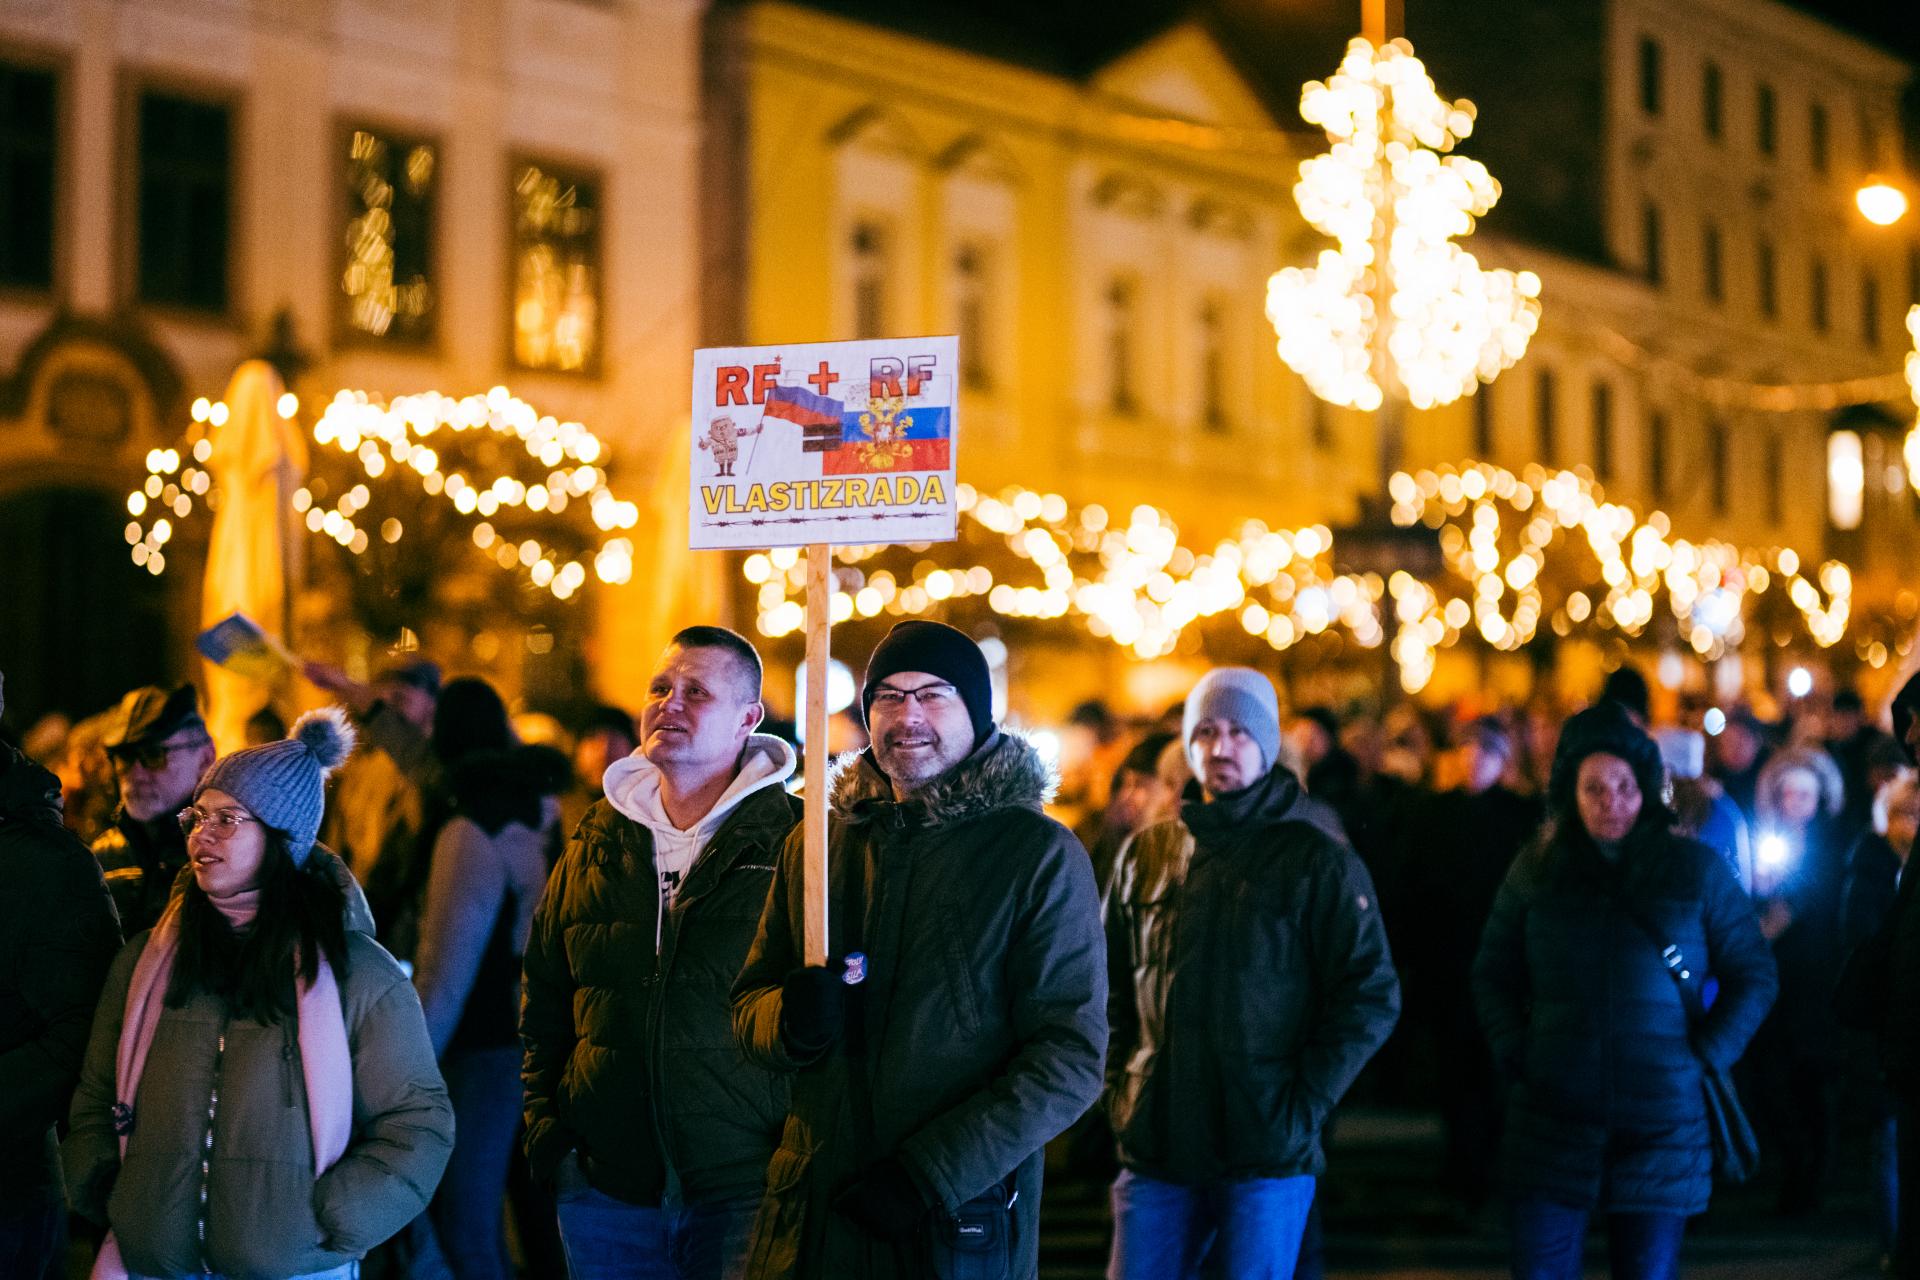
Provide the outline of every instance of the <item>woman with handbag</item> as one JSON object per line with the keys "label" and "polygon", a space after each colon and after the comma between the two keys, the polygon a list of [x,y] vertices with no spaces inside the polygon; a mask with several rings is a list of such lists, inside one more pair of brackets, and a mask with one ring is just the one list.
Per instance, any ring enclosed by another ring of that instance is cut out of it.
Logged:
{"label": "woman with handbag", "polygon": [[374,940],[366,903],[340,860],[314,843],[324,804],[324,779],[349,753],[354,737],[342,714],[331,710],[304,717],[285,741],[234,753],[214,764],[181,819],[191,857],[157,926],[130,941],[116,960],[98,1008],[63,1154],[73,1206],[112,1229],[92,1272],[96,1280],[198,1276],[324,1277],[351,1280],[366,1252],[401,1228],[428,1201],[452,1145],[452,1114],[413,989],[394,960]]}
{"label": "woman with handbag", "polygon": [[[1494,1056],[1516,1082],[1509,1105],[1503,1180],[1512,1203],[1512,1274],[1519,1280],[1578,1280],[1589,1215],[1605,1214],[1614,1280],[1668,1280],[1676,1275],[1685,1220],[1707,1208],[1716,1162],[1715,1127],[1736,1137],[1744,1126],[1724,1078],[1771,1005],[1776,989],[1774,966],[1747,899],[1716,852],[1673,832],[1658,747],[1618,706],[1603,702],[1568,720],[1559,742],[1548,790],[1549,821],[1532,847],[1518,859],[1496,901],[1474,968],[1475,999]],[[1709,1010],[1701,989],[1709,975],[1719,982]]]}

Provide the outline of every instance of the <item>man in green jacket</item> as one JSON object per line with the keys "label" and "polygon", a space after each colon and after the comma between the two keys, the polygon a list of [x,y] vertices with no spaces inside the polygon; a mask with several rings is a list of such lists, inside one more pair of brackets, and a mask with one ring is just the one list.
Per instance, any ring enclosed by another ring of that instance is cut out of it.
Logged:
{"label": "man in green jacket", "polygon": [[555,1188],[562,1240],[573,1280],[735,1280],[741,1273],[747,1236],[788,1105],[786,1080],[747,1058],[732,1038],[729,996],[766,900],[775,858],[799,811],[781,785],[794,771],[794,752],[783,740],[754,732],[762,717],[760,659],[746,639],[724,628],[699,626],[678,633],[652,675],[641,719],[641,748],[605,770],[605,797],[590,808],[549,881],[525,956],[521,1028],[529,1164]]}
{"label": "man in green jacket", "polygon": [[1284,1280],[1293,1274],[1318,1175],[1325,1166],[1319,1135],[1335,1105],[1396,1023],[1400,994],[1372,884],[1361,861],[1303,814],[1303,789],[1282,764],[1277,698],[1267,677],[1249,668],[1221,668],[1202,678],[1186,701],[1183,736],[1202,795],[1183,804],[1178,819],[1146,829],[1123,851],[1106,902],[1112,1038],[1108,1059],[1109,1109],[1123,1168],[1112,1190],[1115,1230],[1110,1276],[1118,1280],[1172,1280],[1194,1274],[1209,1255],[1239,1280]]}
{"label": "man in green jacket", "polygon": [[[757,1059],[793,1074],[793,1101],[755,1228],[747,1275],[759,1279],[902,1280],[963,1275],[1028,1280],[1036,1275],[1043,1147],[1096,1101],[1106,1034],[1106,979],[1096,893],[1089,859],[1072,834],[1040,811],[1053,786],[1052,771],[1025,740],[994,727],[987,660],[968,636],[942,624],[911,620],[897,625],[871,656],[861,699],[873,747],[839,762],[833,781],[829,826],[830,966],[805,966],[801,833],[788,838],[751,954],[735,988],[735,1023],[742,1042]],[[851,953],[861,953],[861,969],[845,970]]]}

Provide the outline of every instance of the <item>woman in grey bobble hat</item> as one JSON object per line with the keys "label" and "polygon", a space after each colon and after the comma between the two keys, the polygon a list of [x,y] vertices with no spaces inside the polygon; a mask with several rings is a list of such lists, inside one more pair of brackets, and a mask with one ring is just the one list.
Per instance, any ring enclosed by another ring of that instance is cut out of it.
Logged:
{"label": "woman in grey bobble hat", "polygon": [[191,857],[157,926],[129,941],[114,964],[96,1016],[63,1154],[73,1207],[112,1228],[92,1272],[95,1280],[205,1276],[350,1280],[366,1252],[398,1231],[426,1205],[451,1150],[452,1114],[413,987],[376,941],[364,899],[340,860],[314,841],[324,807],[324,779],[352,751],[353,733],[343,714],[330,707],[303,717],[286,740],[234,753],[213,765],[181,819]]}

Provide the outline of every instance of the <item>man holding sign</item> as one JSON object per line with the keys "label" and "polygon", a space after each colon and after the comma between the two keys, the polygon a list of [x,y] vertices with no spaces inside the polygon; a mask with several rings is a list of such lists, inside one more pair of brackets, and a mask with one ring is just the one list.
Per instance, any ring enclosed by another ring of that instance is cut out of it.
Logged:
{"label": "man holding sign", "polygon": [[1106,959],[1089,859],[1070,832],[1040,812],[1055,783],[1052,771],[1024,739],[994,726],[986,658],[970,638],[943,624],[910,620],[895,627],[872,655],[860,699],[873,746],[841,761],[831,784],[828,966],[803,964],[806,905],[800,832],[786,842],[754,946],[734,990],[735,1028],[749,1054],[793,1076],[793,1101],[754,1232],[747,1274],[754,1277],[894,1278],[965,1275],[1022,1278],[1036,1275],[1043,1145],[1085,1112],[1099,1095],[1106,1036]]}

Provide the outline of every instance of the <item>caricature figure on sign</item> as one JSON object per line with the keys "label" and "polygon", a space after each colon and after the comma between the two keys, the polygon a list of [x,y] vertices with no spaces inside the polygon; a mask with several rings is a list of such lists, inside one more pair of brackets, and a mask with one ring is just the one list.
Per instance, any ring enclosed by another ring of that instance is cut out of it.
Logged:
{"label": "caricature figure on sign", "polygon": [[763,428],[759,425],[746,429],[738,428],[731,417],[723,416],[710,420],[707,435],[697,442],[700,449],[711,452],[719,476],[730,476],[734,474],[733,468],[738,458],[740,438],[758,434]]}

